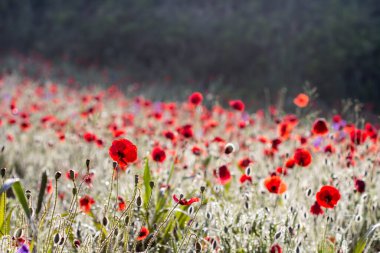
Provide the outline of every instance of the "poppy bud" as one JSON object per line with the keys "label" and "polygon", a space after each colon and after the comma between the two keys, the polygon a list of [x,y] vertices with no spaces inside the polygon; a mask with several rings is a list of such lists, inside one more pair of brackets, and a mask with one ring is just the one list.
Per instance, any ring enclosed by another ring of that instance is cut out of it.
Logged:
{"label": "poppy bud", "polygon": [[113,167],[115,170],[117,166],[117,162],[114,161],[113,163]]}
{"label": "poppy bud", "polygon": [[151,189],[153,189],[155,184],[153,183],[155,182],[151,181],[149,183]]}
{"label": "poppy bud", "polygon": [[129,216],[128,215],[126,216],[124,222],[125,220],[125,225],[128,226],[129,222]]}
{"label": "poppy bud", "polygon": [[138,175],[135,175],[135,186],[137,186],[139,181]]}
{"label": "poppy bud", "polygon": [[1,173],[2,178],[4,178],[6,173],[6,168],[1,168],[0,175]]}
{"label": "poppy bud", "polygon": [[81,244],[79,240],[77,239],[75,239],[74,242],[74,246],[77,248],[79,248]]}
{"label": "poppy bud", "polygon": [[18,238],[22,237],[23,233],[23,230],[20,228],[19,228],[15,231],[14,236],[14,237]]}
{"label": "poppy bud", "polygon": [[90,160],[88,159],[87,158],[86,163],[87,170],[89,173]]}
{"label": "poppy bud", "polygon": [[54,243],[57,244],[59,243],[60,239],[60,235],[57,233],[54,237]]}
{"label": "poppy bud", "polygon": [[142,203],[142,199],[141,196],[138,196],[136,200],[136,205],[139,207],[141,207]]}
{"label": "poppy bud", "polygon": [[197,242],[195,244],[195,251],[198,253],[198,252],[202,252],[202,247],[201,243]]}
{"label": "poppy bud", "polygon": [[25,194],[28,200],[29,198],[30,200],[31,195],[31,191],[30,190],[26,190],[25,193]]}
{"label": "poppy bud", "polygon": [[201,186],[200,189],[202,193],[205,191],[205,186]]}
{"label": "poppy bud", "polygon": [[59,245],[61,245],[65,242],[65,238],[63,237],[61,237],[59,243]]}
{"label": "poppy bud", "polygon": [[224,153],[227,154],[227,155],[232,153],[233,151],[234,153],[234,145],[231,143],[227,143],[224,149]]}
{"label": "poppy bud", "polygon": [[102,222],[103,226],[107,226],[108,224],[108,218],[104,216]]}
{"label": "poppy bud", "polygon": [[73,195],[75,196],[77,193],[77,188],[75,186],[72,190]]}
{"label": "poppy bud", "polygon": [[59,171],[58,170],[55,174],[55,180],[58,180],[61,176],[61,172]]}
{"label": "poppy bud", "polygon": [[71,180],[74,180],[75,178],[75,174],[74,170],[70,169],[69,174]]}

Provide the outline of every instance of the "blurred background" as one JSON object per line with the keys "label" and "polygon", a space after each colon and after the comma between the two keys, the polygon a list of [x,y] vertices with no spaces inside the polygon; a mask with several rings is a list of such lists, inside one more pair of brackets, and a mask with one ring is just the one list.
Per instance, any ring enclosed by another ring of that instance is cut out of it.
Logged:
{"label": "blurred background", "polygon": [[[281,90],[292,96],[302,91],[305,84],[318,89],[319,97],[326,107],[335,106],[346,98],[356,98],[363,102],[366,110],[380,111],[380,0],[320,0],[316,1],[294,0],[236,0],[232,1],[212,0],[134,0],[0,0],[0,63],[2,72],[24,70],[36,78],[49,78],[53,76],[73,80],[83,79],[82,83],[102,82],[122,86],[137,82],[149,86],[161,87],[165,85],[180,98],[189,95],[182,93],[183,89],[204,91],[209,90],[232,97],[261,102],[264,96],[271,104]],[[153,93],[157,97],[174,96],[169,92]]]}

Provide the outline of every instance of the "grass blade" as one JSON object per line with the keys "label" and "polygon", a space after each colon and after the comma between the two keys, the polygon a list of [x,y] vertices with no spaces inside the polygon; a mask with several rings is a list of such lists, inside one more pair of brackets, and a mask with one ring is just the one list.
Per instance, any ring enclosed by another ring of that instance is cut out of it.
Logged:
{"label": "grass blade", "polygon": [[47,184],[47,174],[45,170],[42,174],[41,179],[41,184],[39,192],[37,206],[36,211],[36,215],[38,215],[41,210],[44,197],[46,190],[45,191]]}

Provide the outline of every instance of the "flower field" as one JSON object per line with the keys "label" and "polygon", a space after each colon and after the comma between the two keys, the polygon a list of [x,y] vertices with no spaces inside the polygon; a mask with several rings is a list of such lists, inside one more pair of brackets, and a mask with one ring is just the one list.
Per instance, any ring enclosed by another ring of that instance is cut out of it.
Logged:
{"label": "flower field", "polygon": [[292,252],[345,253],[376,252],[380,250],[380,217],[379,200],[380,160],[378,122],[366,122],[353,110],[349,119],[338,113],[318,115],[313,96],[305,91],[291,99],[294,113],[285,113],[281,107],[272,106],[252,112],[246,108],[244,101],[231,97],[228,104],[222,106],[208,95],[197,92],[188,95],[188,101],[150,101],[142,96],[129,97],[114,86],[108,88],[92,87],[75,88],[50,82],[41,84],[26,78],[7,76],[0,79],[0,164],[2,180],[0,203],[0,252],[212,252]]}

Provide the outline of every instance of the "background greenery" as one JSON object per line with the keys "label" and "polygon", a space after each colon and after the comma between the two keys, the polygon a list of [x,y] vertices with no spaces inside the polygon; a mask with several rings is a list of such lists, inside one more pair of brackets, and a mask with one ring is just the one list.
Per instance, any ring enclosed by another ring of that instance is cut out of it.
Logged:
{"label": "background greenery", "polygon": [[328,104],[334,104],[339,98],[354,97],[380,110],[380,0],[320,0],[316,1],[294,0],[193,0],[189,1],[177,0],[64,0],[0,0],[0,51],[6,56],[12,49],[27,55],[37,52],[57,63],[65,59],[82,67],[93,66],[118,70],[136,80],[170,80],[174,83],[189,84],[188,80],[194,80],[201,89],[205,89],[216,80],[226,89],[233,89],[236,96],[261,98],[263,94],[263,87],[274,93],[281,87],[286,87],[291,92],[297,93],[306,81],[317,87],[321,98]]}

